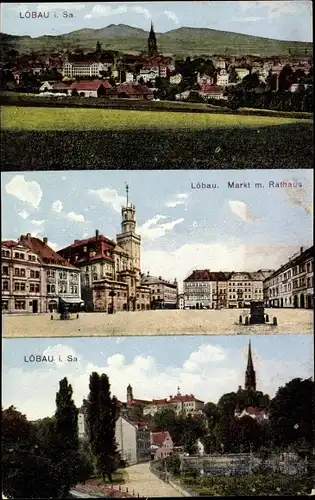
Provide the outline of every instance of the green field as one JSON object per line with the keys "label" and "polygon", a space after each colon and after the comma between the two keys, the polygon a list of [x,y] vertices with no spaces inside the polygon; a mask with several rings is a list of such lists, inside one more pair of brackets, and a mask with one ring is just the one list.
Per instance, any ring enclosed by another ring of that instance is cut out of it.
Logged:
{"label": "green field", "polygon": [[115,109],[71,108],[61,107],[57,108],[13,106],[2,106],[1,156],[2,170],[53,169],[123,169],[127,168],[142,169],[153,168],[157,169],[194,168],[201,169],[292,168],[313,168],[313,123],[311,119],[285,117],[232,114],[155,111],[139,111]]}
{"label": "green field", "polygon": [[52,131],[65,130],[71,131],[104,130],[118,130],[146,128],[163,129],[198,129],[242,127],[249,128],[269,127],[300,123],[311,123],[311,120],[286,117],[251,116],[232,114],[198,113],[185,113],[161,111],[135,111],[111,109],[91,109],[65,108],[29,107],[9,106],[3,106],[2,111],[2,129],[14,130]]}

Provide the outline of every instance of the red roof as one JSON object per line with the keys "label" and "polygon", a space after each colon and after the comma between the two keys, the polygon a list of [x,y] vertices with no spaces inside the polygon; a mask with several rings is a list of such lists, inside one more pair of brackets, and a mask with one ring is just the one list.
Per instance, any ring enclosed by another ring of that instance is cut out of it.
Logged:
{"label": "red roof", "polygon": [[52,82],[53,89],[59,90],[69,89],[71,84],[66,82]]}
{"label": "red roof", "polygon": [[[87,248],[86,252],[81,251],[82,256],[80,256],[76,262],[82,262],[94,260],[101,259],[113,260],[113,258],[109,253],[109,251],[113,250],[115,246],[115,243],[102,235],[98,235],[84,240],[77,240],[71,245],[67,247],[60,250],[59,253],[65,258],[72,258],[77,248],[79,252],[79,249],[86,246]],[[95,252],[95,256],[90,256],[89,253],[93,244]]]}
{"label": "red roof", "polygon": [[28,234],[20,237],[19,243],[23,246],[29,249],[38,255],[44,263],[49,264],[54,264],[60,266],[71,268],[79,270],[62,257],[46,244],[38,238],[32,237]]}
{"label": "red roof", "polygon": [[126,404],[128,406],[130,406],[140,404],[150,404],[150,401],[146,400],[136,399],[132,399],[134,400],[127,401]]}
{"label": "red roof", "polygon": [[200,90],[202,93],[213,94],[221,94],[222,92],[222,88],[216,85],[203,84],[201,85],[200,86]]}
{"label": "red roof", "polygon": [[95,80],[91,81],[87,80],[80,80],[72,83],[69,88],[71,89],[80,90],[89,90],[94,91],[92,90],[97,90],[102,86],[106,89],[111,89],[112,87],[107,80]]}
{"label": "red roof", "polygon": [[168,402],[166,398],[162,399],[154,399],[152,400],[152,404],[158,405],[161,404],[168,404]]}
{"label": "red roof", "polygon": [[153,445],[162,446],[166,439],[171,437],[168,431],[163,431],[165,432],[152,432],[151,435],[151,445]]}
{"label": "red roof", "polygon": [[192,395],[182,395],[178,394],[175,396],[170,397],[170,403],[175,402],[184,402],[201,401],[197,399]]}
{"label": "red roof", "polygon": [[12,240],[9,240],[1,242],[1,244],[2,246],[10,248],[19,246],[19,243],[15,241]]}
{"label": "red roof", "polygon": [[219,272],[210,272],[210,270],[194,270],[191,275],[188,276],[184,281],[184,282],[197,281],[227,281],[229,278],[229,273]]}

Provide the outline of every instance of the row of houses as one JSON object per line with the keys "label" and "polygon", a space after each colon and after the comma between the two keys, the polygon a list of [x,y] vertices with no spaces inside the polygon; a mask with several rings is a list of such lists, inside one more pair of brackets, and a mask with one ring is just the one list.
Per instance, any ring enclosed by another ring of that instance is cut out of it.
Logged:
{"label": "row of houses", "polygon": [[299,251],[277,270],[263,269],[256,272],[213,272],[209,270],[194,270],[184,281],[183,293],[179,295],[178,305],[179,309],[205,309],[238,308],[250,307],[250,301],[264,301],[265,307],[314,308],[314,281],[313,277],[314,271],[314,250],[313,246],[304,250],[302,246]]}

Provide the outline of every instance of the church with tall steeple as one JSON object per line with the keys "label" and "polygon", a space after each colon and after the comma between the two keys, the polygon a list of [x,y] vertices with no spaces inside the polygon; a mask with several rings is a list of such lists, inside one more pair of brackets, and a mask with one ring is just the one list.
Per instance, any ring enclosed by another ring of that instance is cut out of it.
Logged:
{"label": "church with tall steeple", "polygon": [[247,362],[247,366],[245,374],[245,390],[247,391],[251,391],[255,392],[256,390],[256,375],[253,364],[251,348],[251,341],[249,341],[248,352]]}
{"label": "church with tall steeple", "polygon": [[148,55],[149,57],[153,57],[157,55],[158,54],[156,37],[154,29],[153,22],[151,22],[151,27],[148,39]]}

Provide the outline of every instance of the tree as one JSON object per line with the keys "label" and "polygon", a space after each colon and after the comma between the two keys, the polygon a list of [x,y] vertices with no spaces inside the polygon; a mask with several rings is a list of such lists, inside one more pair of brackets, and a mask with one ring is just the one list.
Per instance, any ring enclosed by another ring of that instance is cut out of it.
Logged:
{"label": "tree", "polygon": [[78,410],[75,405],[73,399],[73,392],[72,387],[68,382],[66,377],[59,382],[59,390],[56,395],[56,409],[54,419],[54,423],[55,439],[52,435],[52,446],[55,452],[55,457],[58,465],[60,482],[60,495],[63,496],[68,494],[71,487],[76,484],[81,476],[80,470],[82,465],[80,460],[79,451],[78,422]]}
{"label": "tree", "polygon": [[111,397],[109,380],[106,374],[99,375],[94,371],[90,377],[90,392],[86,404],[89,443],[90,441],[91,450],[96,460],[96,466],[104,481],[106,481],[106,475],[111,483],[112,479],[112,474],[118,467],[119,460],[115,438],[115,431],[116,421],[118,417],[118,403],[115,396]]}
{"label": "tree", "polygon": [[3,479],[2,490],[5,495],[10,498],[50,498],[57,497],[59,492],[59,478],[57,474],[53,463],[46,454],[47,447],[41,446],[41,442],[37,438],[36,431],[36,427],[27,420],[26,416],[17,411],[12,405],[7,409],[2,411],[2,475]]}
{"label": "tree", "polygon": [[101,45],[99,41],[97,41],[96,46],[96,53],[100,53],[101,51]]}
{"label": "tree", "polygon": [[313,432],[314,432],[313,423],[314,393],[314,382],[310,379],[303,380],[298,378],[292,380],[283,387],[279,388],[274,398],[271,402],[270,411],[270,423],[273,442],[277,445],[286,447],[292,446],[296,449],[307,446],[310,450],[312,448]]}

